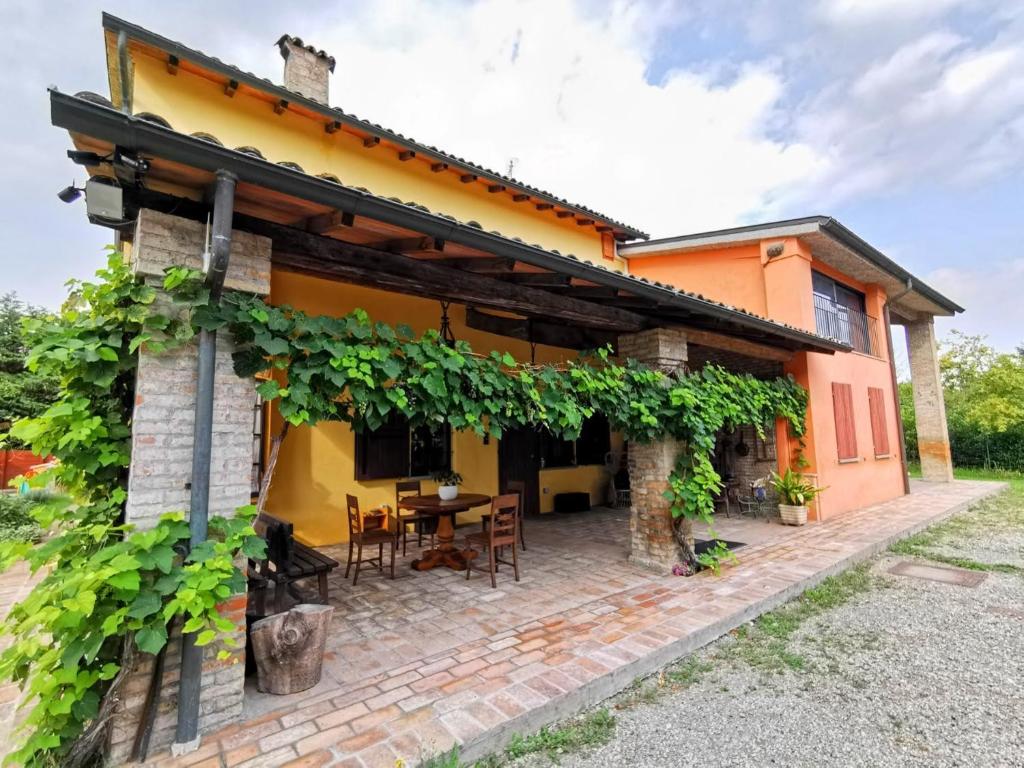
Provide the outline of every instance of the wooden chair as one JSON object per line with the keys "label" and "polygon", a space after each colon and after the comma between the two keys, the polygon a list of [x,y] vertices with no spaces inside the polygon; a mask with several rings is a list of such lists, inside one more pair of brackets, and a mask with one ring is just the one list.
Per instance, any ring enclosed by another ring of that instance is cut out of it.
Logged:
{"label": "wooden chair", "polygon": [[408,496],[418,496],[421,492],[421,485],[419,480],[397,481],[395,485],[396,507],[396,514],[402,545],[403,558],[407,553],[407,541],[408,525],[414,525],[414,531],[417,535],[417,546],[422,547],[424,535],[429,535],[430,547],[434,548],[437,518],[435,516],[419,513],[412,510],[402,510],[399,505],[402,499]]}
{"label": "wooden chair", "polygon": [[274,612],[285,611],[285,596],[288,592],[301,601],[306,598],[294,592],[293,582],[317,576],[320,601],[328,605],[328,585],[327,578],[330,572],[339,565],[335,560],[295,540],[292,523],[281,520],[266,513],[261,513],[254,523],[254,530],[267,542],[267,555],[263,561],[249,560],[250,581],[256,586],[258,616],[265,614],[264,598],[266,583],[272,581],[275,585]]}
{"label": "wooden chair", "polygon": [[[519,539],[520,509],[520,497],[512,493],[495,497],[492,501],[490,516],[490,523],[487,530],[470,534],[465,538],[468,549],[487,550],[489,570],[492,588],[496,588],[496,574],[499,562],[513,567],[516,581],[520,580],[518,564],[518,549],[516,544]],[[512,562],[498,558],[500,551],[507,546],[511,546],[512,554]],[[472,570],[483,570],[478,568],[473,568],[472,559],[467,559],[466,570],[468,581]]]}
{"label": "wooden chair", "polygon": [[[369,564],[376,563],[378,571],[383,574],[383,552],[385,544],[391,549],[390,566],[390,579],[395,579],[395,555],[398,545],[398,526],[394,531],[390,530],[391,522],[389,515],[382,527],[364,530],[363,521],[359,508],[358,498],[347,493],[346,500],[349,535],[349,550],[345,578],[348,578],[351,567],[355,563],[353,586],[357,584],[360,568],[363,563]],[[363,559],[363,547],[378,545],[378,554],[376,558]],[[355,550],[356,557],[353,562],[353,555]]]}
{"label": "wooden chair", "polygon": [[[506,494],[514,494],[518,496],[520,513],[518,535],[520,544],[524,553],[527,549],[525,544],[524,523],[525,517],[522,513],[524,506],[524,498],[526,486],[525,482],[520,480],[512,480],[507,482],[504,492]],[[481,516],[481,521],[483,532],[487,531],[491,518],[491,513],[486,513]]]}

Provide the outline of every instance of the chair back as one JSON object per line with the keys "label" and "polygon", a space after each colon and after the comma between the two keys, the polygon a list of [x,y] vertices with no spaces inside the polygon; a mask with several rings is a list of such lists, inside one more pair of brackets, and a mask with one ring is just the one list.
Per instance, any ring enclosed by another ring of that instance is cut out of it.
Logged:
{"label": "chair back", "polygon": [[346,494],[346,502],[348,525],[350,540],[362,533],[362,520],[359,508],[358,498],[350,494]]}
{"label": "chair back", "polygon": [[294,528],[292,523],[281,520],[266,513],[261,513],[254,522],[253,526],[258,535],[264,538],[267,544],[267,561],[274,565],[277,571],[286,570],[291,562],[294,545],[294,540],[293,536]]}
{"label": "chair back", "polygon": [[515,494],[519,496],[520,500],[520,509],[522,509],[524,505],[524,497],[526,489],[526,483],[521,480],[510,480],[506,482],[504,493],[509,494]]}
{"label": "chair back", "polygon": [[421,484],[419,480],[397,481],[395,485],[396,509],[396,514],[401,515],[400,501],[407,496],[417,496],[421,494]]}
{"label": "chair back", "polygon": [[501,495],[493,498],[491,506],[491,521],[488,527],[492,547],[510,544],[515,545],[517,538],[517,531],[519,522],[520,496],[514,493]]}

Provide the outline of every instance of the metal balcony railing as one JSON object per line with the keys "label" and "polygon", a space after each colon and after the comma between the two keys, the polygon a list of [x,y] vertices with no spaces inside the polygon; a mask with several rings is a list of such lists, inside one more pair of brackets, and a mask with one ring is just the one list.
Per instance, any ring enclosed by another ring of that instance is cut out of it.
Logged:
{"label": "metal balcony railing", "polygon": [[841,305],[819,294],[814,294],[816,332],[821,336],[848,344],[856,351],[872,355],[878,355],[877,319],[858,310]]}

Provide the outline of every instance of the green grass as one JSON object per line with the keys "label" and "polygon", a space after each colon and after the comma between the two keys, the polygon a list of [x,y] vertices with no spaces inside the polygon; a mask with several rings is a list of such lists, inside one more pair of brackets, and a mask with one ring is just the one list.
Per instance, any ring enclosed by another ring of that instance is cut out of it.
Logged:
{"label": "green grass", "polygon": [[959,468],[953,472],[958,479],[985,480],[997,480],[1010,483],[1007,491],[983,501],[965,513],[936,524],[923,531],[894,543],[889,550],[896,554],[917,557],[948,565],[972,570],[1003,573],[1024,573],[1024,569],[1011,564],[983,562],[969,558],[952,555],[936,550],[972,538],[977,532],[991,529],[1006,530],[1024,530],[1024,474],[999,470],[987,470]]}

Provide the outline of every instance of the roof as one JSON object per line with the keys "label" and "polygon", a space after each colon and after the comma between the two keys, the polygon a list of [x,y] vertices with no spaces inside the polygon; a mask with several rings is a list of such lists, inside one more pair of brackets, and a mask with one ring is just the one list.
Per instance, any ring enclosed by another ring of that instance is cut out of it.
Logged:
{"label": "roof", "polygon": [[705,248],[744,244],[779,237],[797,237],[808,242],[816,258],[863,282],[882,284],[890,297],[905,294],[898,303],[906,312],[936,315],[951,315],[964,311],[963,307],[932,288],[857,235],[833,217],[818,215],[683,235],[619,246],[619,255],[626,259],[639,258],[660,253],[697,250]]}
{"label": "roof", "polygon": [[[124,32],[128,38],[146,44],[203,68],[220,74],[230,79],[302,107],[327,119],[325,123],[339,122],[352,127],[369,136],[375,137],[434,161],[441,162],[492,183],[499,183],[537,198],[539,202],[547,203],[608,225],[625,239],[647,239],[649,234],[583,205],[574,203],[514,178],[482,166],[431,145],[426,145],[368,120],[329,106],[227,63],[201,51],[191,48],[104,12],[103,17],[103,28],[116,33]],[[325,53],[312,48],[306,48],[320,55]],[[285,36],[279,43],[289,38]]]}
{"label": "roof", "polygon": [[242,183],[322,206],[322,210],[338,211],[408,229],[449,243],[577,279],[584,284],[613,290],[587,305],[605,307],[609,315],[618,312],[642,313],[654,325],[694,325],[791,350],[809,350],[829,353],[849,350],[848,346],[795,327],[769,320],[738,308],[658,282],[626,275],[568,254],[552,251],[494,231],[486,232],[475,221],[464,222],[411,201],[379,197],[366,190],[349,187],[334,180],[308,174],[296,167],[273,163],[251,153],[226,148],[201,137],[186,135],[96,101],[95,97],[73,96],[50,90],[52,123],[73,133],[78,138],[87,137],[139,153],[148,159],[160,158],[180,168],[185,166],[213,173],[222,168],[235,174]]}

